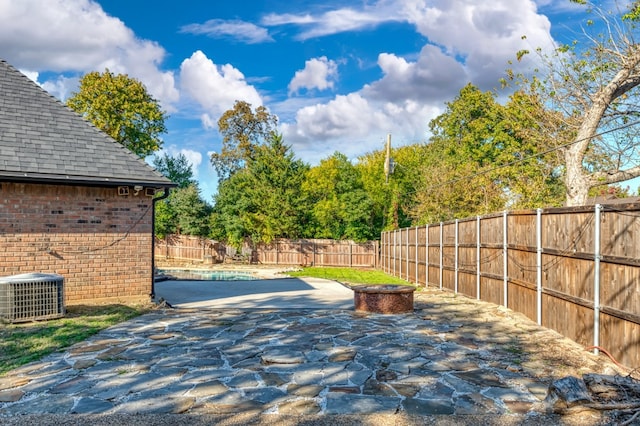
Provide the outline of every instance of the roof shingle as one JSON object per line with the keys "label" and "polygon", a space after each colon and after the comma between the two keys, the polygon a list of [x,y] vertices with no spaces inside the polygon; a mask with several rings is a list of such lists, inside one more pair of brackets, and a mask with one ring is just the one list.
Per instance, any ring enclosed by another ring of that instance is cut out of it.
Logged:
{"label": "roof shingle", "polygon": [[111,138],[49,94],[43,89],[5,61],[0,59],[0,180],[70,183],[111,186],[136,184],[157,187],[175,186],[172,182],[163,176],[129,150]]}

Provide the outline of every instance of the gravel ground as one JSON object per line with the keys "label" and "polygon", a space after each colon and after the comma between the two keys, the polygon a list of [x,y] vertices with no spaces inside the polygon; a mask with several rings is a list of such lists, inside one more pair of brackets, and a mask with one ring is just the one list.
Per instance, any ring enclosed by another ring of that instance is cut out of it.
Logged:
{"label": "gravel ground", "polygon": [[293,426],[404,426],[420,425],[451,426],[457,425],[468,426],[509,426],[522,425],[541,426],[556,425],[579,426],[613,425],[617,423],[600,419],[595,416],[576,415],[572,416],[543,415],[534,418],[517,415],[487,416],[461,416],[449,415],[445,416],[411,417],[399,415],[367,415],[355,416],[351,415],[311,416],[254,415],[248,414],[218,415],[146,415],[142,416],[110,415],[62,415],[26,416],[2,418],[2,424],[6,426],[89,426],[163,426],[184,425],[203,426],[216,425],[225,426],[248,425]]}

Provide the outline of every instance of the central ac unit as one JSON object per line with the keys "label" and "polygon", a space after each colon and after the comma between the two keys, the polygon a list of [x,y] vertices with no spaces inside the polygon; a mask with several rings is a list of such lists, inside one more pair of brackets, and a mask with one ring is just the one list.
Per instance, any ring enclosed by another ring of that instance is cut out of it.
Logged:
{"label": "central ac unit", "polygon": [[60,274],[28,273],[4,277],[0,277],[0,316],[11,322],[23,322],[64,317],[65,312],[64,303],[64,279]]}

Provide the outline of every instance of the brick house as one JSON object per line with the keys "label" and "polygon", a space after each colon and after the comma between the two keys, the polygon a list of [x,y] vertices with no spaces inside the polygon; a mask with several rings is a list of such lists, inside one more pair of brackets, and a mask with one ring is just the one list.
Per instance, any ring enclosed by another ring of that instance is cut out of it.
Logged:
{"label": "brick house", "polygon": [[64,294],[66,304],[107,303],[148,301],[153,293],[153,241],[154,193],[167,193],[175,185],[155,171],[142,160],[53,97],[5,61],[0,60],[0,276],[37,272],[61,274],[64,278]]}

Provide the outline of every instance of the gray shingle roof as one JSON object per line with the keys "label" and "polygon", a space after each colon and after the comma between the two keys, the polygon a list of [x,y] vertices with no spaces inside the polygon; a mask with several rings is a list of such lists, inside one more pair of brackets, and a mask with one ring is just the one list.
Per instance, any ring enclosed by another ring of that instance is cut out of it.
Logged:
{"label": "gray shingle roof", "polygon": [[105,186],[130,185],[138,184],[155,187],[175,186],[171,182],[134,154],[67,107],[6,62],[0,59],[0,180],[49,183],[76,183]]}

